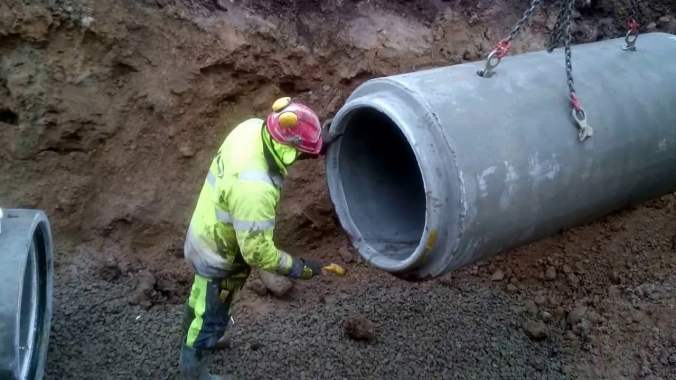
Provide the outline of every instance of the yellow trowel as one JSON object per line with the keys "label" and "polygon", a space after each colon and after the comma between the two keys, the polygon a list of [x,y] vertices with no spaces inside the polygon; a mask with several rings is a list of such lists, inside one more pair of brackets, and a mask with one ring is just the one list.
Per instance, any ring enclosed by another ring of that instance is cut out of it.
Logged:
{"label": "yellow trowel", "polygon": [[339,276],[344,276],[346,273],[346,269],[343,267],[339,265],[334,263],[330,263],[330,264],[323,267],[322,269],[327,272],[329,272],[335,274]]}

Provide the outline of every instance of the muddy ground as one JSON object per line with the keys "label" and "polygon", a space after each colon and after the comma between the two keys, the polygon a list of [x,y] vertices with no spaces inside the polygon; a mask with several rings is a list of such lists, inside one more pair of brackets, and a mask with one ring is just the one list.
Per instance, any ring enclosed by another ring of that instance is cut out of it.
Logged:
{"label": "muddy ground", "polygon": [[[0,4],[0,205],[43,208],[50,215],[57,237],[54,328],[49,352],[48,378],[175,378],[181,305],[192,279],[181,257],[182,238],[211,156],[229,130],[246,116],[264,115],[274,98],[292,94],[314,106],[324,118],[335,112],[352,89],[368,78],[424,68],[481,59],[518,18],[528,1],[346,1],[226,1],[214,0],[30,1],[8,0]],[[280,246],[296,254],[345,262],[351,270],[346,278],[327,278],[299,284],[286,300],[244,291],[231,349],[216,355],[210,365],[245,378],[496,378],[673,378],[676,371],[676,198],[667,196],[430,282],[411,285],[355,261],[338,227],[325,188],[321,161],[299,163],[285,186],[276,235]],[[575,40],[585,42],[622,35],[627,1],[579,1],[575,15]],[[556,18],[552,3],[547,1],[513,47],[514,52],[541,49]],[[644,2],[642,28],[676,33],[676,5],[672,0]],[[344,321],[359,314],[377,325],[373,342],[356,342],[344,336]]]}
{"label": "muddy ground", "polygon": [[[325,277],[309,282],[299,282],[286,299],[258,295],[248,288],[243,292],[230,349],[211,357],[211,369],[233,374],[238,378],[381,378],[386,379],[437,378],[478,379],[495,378],[674,379],[676,362],[676,197],[668,196],[586,226],[580,227],[433,281],[415,284],[407,283],[358,263],[346,263],[350,271],[346,278]],[[54,327],[49,355],[48,378],[118,379],[123,378],[172,378],[176,377],[181,299],[170,298],[176,291],[182,293],[188,284],[180,278],[166,278],[156,269],[124,261],[102,267],[96,251],[81,247],[73,252],[57,251]],[[352,317],[363,317],[375,323],[375,339],[371,342],[353,341],[345,335],[344,322]],[[150,308],[136,305],[138,277],[155,301]],[[308,252],[311,256],[323,255],[322,247]]]}

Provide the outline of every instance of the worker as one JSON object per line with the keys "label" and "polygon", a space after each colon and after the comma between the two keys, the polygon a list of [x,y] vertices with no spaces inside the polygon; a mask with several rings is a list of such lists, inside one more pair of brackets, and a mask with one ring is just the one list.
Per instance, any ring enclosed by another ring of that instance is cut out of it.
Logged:
{"label": "worker", "polygon": [[241,123],[228,135],[212,161],[189,225],[184,247],[185,258],[195,271],[194,280],[185,309],[183,328],[183,342],[180,355],[180,370],[184,379],[218,379],[222,377],[210,375],[202,359],[204,351],[219,348],[223,343],[223,336],[231,317],[233,301],[249,276],[252,267],[297,279],[309,279],[321,273],[322,265],[316,261],[294,257],[276,247],[273,238],[273,231],[282,180],[290,166],[300,159],[317,156],[325,145],[323,141],[328,140],[316,114],[308,107],[290,98],[281,98],[275,102],[266,120],[252,118]]}

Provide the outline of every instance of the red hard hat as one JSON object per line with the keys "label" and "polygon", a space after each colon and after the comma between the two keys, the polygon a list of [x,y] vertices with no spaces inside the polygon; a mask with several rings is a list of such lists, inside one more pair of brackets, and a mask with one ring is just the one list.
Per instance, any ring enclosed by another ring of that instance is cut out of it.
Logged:
{"label": "red hard hat", "polygon": [[274,140],[283,144],[290,145],[303,152],[313,154],[318,154],[321,150],[323,142],[321,136],[321,125],[318,117],[312,109],[296,101],[292,101],[291,98],[279,98],[273,105],[273,112],[268,115],[266,122],[267,129]]}

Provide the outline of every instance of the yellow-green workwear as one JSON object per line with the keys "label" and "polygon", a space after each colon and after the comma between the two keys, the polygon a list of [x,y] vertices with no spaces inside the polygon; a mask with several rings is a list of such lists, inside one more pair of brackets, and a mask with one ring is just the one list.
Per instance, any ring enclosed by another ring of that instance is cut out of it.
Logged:
{"label": "yellow-green workwear", "polygon": [[[296,159],[299,153],[294,147],[276,142],[271,138],[260,119],[249,119],[239,125],[228,135],[211,164],[189,227],[185,244],[186,259],[192,264],[197,274],[210,278],[247,278],[250,266],[288,276],[293,272],[300,272],[295,277],[312,277],[312,272],[299,260],[294,260],[291,256],[277,248],[273,240],[273,231],[275,224],[276,207],[279,200],[283,174]],[[275,167],[270,167],[269,161],[274,161]]]}

